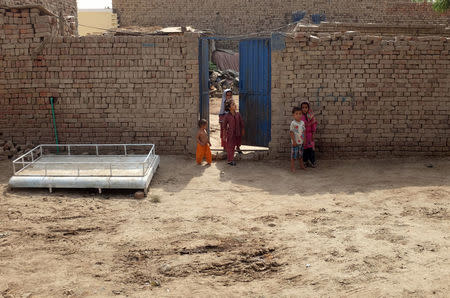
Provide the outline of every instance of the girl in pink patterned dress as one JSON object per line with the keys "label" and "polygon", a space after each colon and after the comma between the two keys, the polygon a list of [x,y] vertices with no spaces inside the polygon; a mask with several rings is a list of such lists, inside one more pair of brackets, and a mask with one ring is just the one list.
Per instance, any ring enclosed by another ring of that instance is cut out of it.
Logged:
{"label": "girl in pink patterned dress", "polygon": [[304,164],[314,168],[316,166],[315,153],[315,134],[317,127],[317,122],[315,118],[314,114],[308,101],[301,102],[302,116],[302,120],[305,124],[305,140],[303,145],[304,147],[303,160]]}

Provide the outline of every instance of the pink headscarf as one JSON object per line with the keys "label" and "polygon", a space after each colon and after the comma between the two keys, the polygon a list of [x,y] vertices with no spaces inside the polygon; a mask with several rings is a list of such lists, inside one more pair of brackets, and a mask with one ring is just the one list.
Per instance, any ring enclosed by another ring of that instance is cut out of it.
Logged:
{"label": "pink headscarf", "polygon": [[307,121],[312,123],[310,124],[312,125],[317,123],[317,122],[315,118],[314,113],[312,110],[310,103],[307,101],[303,101],[300,106],[300,107],[304,104],[308,105],[308,111],[306,115]]}

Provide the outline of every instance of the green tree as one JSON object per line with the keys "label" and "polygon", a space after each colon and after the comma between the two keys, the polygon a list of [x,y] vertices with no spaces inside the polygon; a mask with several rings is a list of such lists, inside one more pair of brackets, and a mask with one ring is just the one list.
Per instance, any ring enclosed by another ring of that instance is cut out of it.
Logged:
{"label": "green tree", "polygon": [[444,12],[449,9],[450,9],[450,0],[411,0],[414,2],[432,2],[434,10],[438,11],[439,12]]}

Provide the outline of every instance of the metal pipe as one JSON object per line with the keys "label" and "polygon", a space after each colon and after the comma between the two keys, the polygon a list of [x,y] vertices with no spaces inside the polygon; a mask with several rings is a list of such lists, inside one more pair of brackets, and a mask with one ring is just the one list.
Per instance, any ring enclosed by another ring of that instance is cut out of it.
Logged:
{"label": "metal pipe", "polygon": [[[95,147],[97,152],[101,147],[116,146],[124,147],[124,149],[128,149],[127,146],[135,147],[138,146],[146,146],[150,147],[149,153],[146,155],[136,155],[139,159],[143,157],[144,161],[137,162],[135,161],[123,162],[119,161],[113,163],[119,166],[126,166],[137,165],[138,168],[140,164],[142,170],[133,175],[126,175],[126,177],[139,177],[144,176],[155,163],[156,159],[154,158],[155,148],[154,144],[116,144],[118,145],[110,144],[51,144],[47,145],[40,145],[13,161],[13,170],[15,175],[23,172],[27,168],[35,164],[42,159],[46,159],[43,155],[45,150],[44,146],[51,147],[67,147],[68,152],[72,157],[71,149],[72,147],[81,146]],[[41,170],[44,169],[44,175],[50,177],[54,176],[52,170],[49,174],[49,168],[51,171],[54,167],[53,165],[64,164],[75,166],[75,170],[78,177],[88,177],[93,175],[88,172],[81,175],[82,170],[81,167],[87,161],[73,161],[69,162],[63,161],[44,161],[38,163],[37,168],[41,166]],[[107,173],[105,177],[122,177],[119,171],[117,176],[112,171],[113,162],[103,161],[96,161],[92,160],[87,162],[91,165],[96,164],[100,166],[104,166],[109,167],[109,176]],[[34,151],[41,152],[39,156],[34,157]],[[36,176],[36,174],[25,174],[22,176]],[[19,164],[21,165],[21,170],[16,169]],[[61,173],[60,176],[67,176],[67,174]],[[116,155],[120,157],[124,155]],[[64,165],[63,168],[67,168]],[[98,175],[102,177],[104,175]],[[74,175],[73,173],[69,175]]]}
{"label": "metal pipe", "polygon": [[[25,156],[29,154],[31,152],[26,152],[26,153],[20,156],[13,161],[14,162],[16,162],[23,158]],[[39,147],[37,147],[32,150],[35,150],[37,148]],[[42,149],[41,150],[42,152]]]}

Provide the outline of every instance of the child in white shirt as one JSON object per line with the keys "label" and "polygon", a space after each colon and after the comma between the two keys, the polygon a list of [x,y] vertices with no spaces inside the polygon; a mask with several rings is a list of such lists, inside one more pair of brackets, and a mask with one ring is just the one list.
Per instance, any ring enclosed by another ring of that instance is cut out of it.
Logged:
{"label": "child in white shirt", "polygon": [[291,149],[291,171],[295,173],[295,160],[299,160],[300,168],[305,169],[303,161],[303,146],[305,129],[305,125],[302,119],[302,111],[300,107],[294,107],[292,111],[293,119],[290,126],[290,134],[292,146]]}

